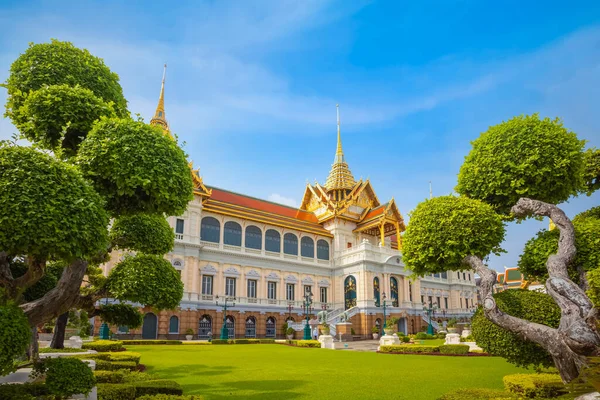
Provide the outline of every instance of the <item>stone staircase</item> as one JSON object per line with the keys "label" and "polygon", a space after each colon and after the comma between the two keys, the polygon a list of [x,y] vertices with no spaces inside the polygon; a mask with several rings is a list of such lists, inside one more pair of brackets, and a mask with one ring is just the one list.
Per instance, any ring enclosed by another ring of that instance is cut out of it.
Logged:
{"label": "stone staircase", "polygon": [[[336,324],[341,322],[342,316],[345,310],[346,311],[349,319],[360,312],[360,308],[356,306],[346,310],[342,308],[336,309],[328,313],[327,318],[327,322],[330,327],[330,334],[335,337],[336,334]],[[296,331],[303,331],[306,324],[306,320],[304,319],[300,322],[288,322],[288,326],[292,328]]]}
{"label": "stone staircase", "polygon": [[[435,331],[440,331],[441,328],[440,327],[439,323],[432,319],[431,321],[431,325],[432,325]],[[429,324],[429,320],[427,316],[422,316],[422,320],[428,324]]]}

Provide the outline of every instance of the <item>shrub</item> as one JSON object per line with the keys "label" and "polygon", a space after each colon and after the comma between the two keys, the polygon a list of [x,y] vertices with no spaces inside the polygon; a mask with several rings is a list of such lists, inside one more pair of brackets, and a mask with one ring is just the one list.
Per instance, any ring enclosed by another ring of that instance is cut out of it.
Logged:
{"label": "shrub", "polygon": [[135,393],[136,397],[140,397],[144,395],[165,394],[182,395],[183,391],[181,387],[177,382],[170,380],[154,380],[150,381],[144,381],[132,383],[135,388]]}
{"label": "shrub", "polygon": [[96,370],[101,371],[114,371],[123,369],[133,371],[137,369],[137,364],[132,361],[125,361],[113,362],[101,360],[96,360]]}
{"label": "shrub", "polygon": [[21,309],[19,309],[16,305],[11,304],[4,306],[0,306],[0,376],[5,375],[15,370],[15,365],[14,360],[25,352],[30,340],[31,334],[29,324],[27,318]]}
{"label": "shrub", "polygon": [[82,344],[82,349],[90,350],[94,350],[100,352],[120,351],[123,350],[123,342],[121,341],[99,340]]}
{"label": "shrub", "polygon": [[46,371],[46,377],[45,384],[49,392],[59,398],[66,398],[74,394],[88,394],[92,389],[95,384],[95,378],[93,373],[89,366],[80,360],[73,358],[48,358],[43,361],[43,366]]}
{"label": "shrub", "polygon": [[403,336],[399,338],[401,339],[400,340],[404,343],[409,343],[411,338],[407,336]]}
{"label": "shrub", "polygon": [[22,384],[0,384],[0,399],[23,400],[34,400],[40,396],[45,396],[49,394],[48,390],[45,384],[41,383],[26,383]]}
{"label": "shrub", "polygon": [[421,340],[430,340],[435,338],[433,335],[425,333],[426,332],[418,332],[415,337],[416,339]]}
{"label": "shrub", "polygon": [[427,346],[407,345],[388,345],[386,346],[380,346],[379,352],[384,353],[438,353],[440,348],[439,346]]}
{"label": "shrub", "polygon": [[234,341],[229,339],[213,339],[212,342],[212,344],[218,345],[225,344],[234,344]]}
{"label": "shrub", "polygon": [[295,331],[293,328],[289,327],[288,327],[285,332],[287,336],[291,335],[294,335]]}
{"label": "shrub", "polygon": [[93,372],[96,379],[96,382],[100,384],[104,383],[119,384],[125,382],[125,374],[126,374],[125,370],[110,371],[104,370],[98,370]]}
{"label": "shrub", "polygon": [[321,343],[317,340],[298,340],[296,344],[298,348],[299,347],[304,347],[319,348],[321,347]]}
{"label": "shrub", "polygon": [[441,354],[468,354],[469,352],[470,347],[467,345],[463,345],[457,344],[459,345],[443,345],[439,346],[439,350]]}
{"label": "shrub", "polygon": [[204,400],[204,396],[192,395],[181,395],[183,396],[176,395],[158,394],[156,395],[145,395],[141,397],[140,397],[136,400]]}
{"label": "shrub", "polygon": [[439,339],[445,339],[447,334],[444,332],[440,332],[436,334],[436,337]]}
{"label": "shrub", "polygon": [[125,351],[123,352],[106,353],[86,354],[79,354],[74,356],[73,358],[94,360],[98,360],[114,362],[131,361],[138,365],[142,354],[135,352]]}
{"label": "shrub", "polygon": [[234,339],[234,344],[249,344],[250,342],[250,340],[248,339],[236,339],[235,341]]}
{"label": "shrub", "polygon": [[505,389],[514,394],[528,398],[549,398],[556,397],[567,392],[566,388],[558,374],[543,374],[520,374],[506,375],[503,379]]}
{"label": "shrub", "polygon": [[273,344],[275,343],[275,339],[259,339],[260,343],[263,344]]}
{"label": "shrub", "polygon": [[178,340],[123,340],[122,342],[124,346],[131,345],[178,345],[182,344],[182,341]]}
{"label": "shrub", "polygon": [[48,348],[40,348],[39,351],[40,354],[53,353],[82,353],[88,351],[84,349],[72,348],[64,348],[60,349]]}
{"label": "shrub", "polygon": [[135,400],[136,396],[136,388],[133,386],[125,384],[117,384],[103,383],[97,385],[98,400]]}
{"label": "shrub", "polygon": [[474,335],[469,335],[466,337],[462,337],[461,335],[460,340],[462,342],[474,342],[475,340],[473,336]]}
{"label": "shrub", "polygon": [[464,388],[462,389],[457,389],[447,393],[437,399],[440,400],[490,400],[511,399],[516,398],[512,395],[504,391],[495,389]]}

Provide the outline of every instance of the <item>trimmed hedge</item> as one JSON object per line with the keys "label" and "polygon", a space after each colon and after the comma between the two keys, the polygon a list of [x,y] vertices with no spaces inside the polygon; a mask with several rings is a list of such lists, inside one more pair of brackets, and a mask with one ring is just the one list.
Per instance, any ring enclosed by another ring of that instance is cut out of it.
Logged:
{"label": "trimmed hedge", "polygon": [[48,358],[43,361],[43,368],[46,374],[45,384],[49,393],[59,398],[67,398],[75,394],[83,393],[87,395],[91,391],[95,384],[95,378],[93,373],[87,364],[80,360],[72,358],[56,357],[58,358]]}
{"label": "trimmed hedge", "polygon": [[388,345],[386,346],[380,346],[379,352],[384,353],[438,353],[441,347],[437,346],[428,346],[406,345]]}
{"label": "trimmed hedge", "polygon": [[182,395],[183,391],[181,387],[177,382],[170,380],[152,380],[150,381],[142,381],[129,384],[120,384],[102,383],[97,385],[98,391],[98,400],[133,400],[139,397],[150,395],[157,395],[161,394],[174,395]]}
{"label": "trimmed hedge", "polygon": [[297,347],[304,347],[315,348],[319,348],[321,347],[321,343],[317,340],[298,340],[296,344]]}
{"label": "trimmed hedge", "polygon": [[141,397],[140,397],[136,400],[202,400],[206,399],[202,396],[194,395],[181,395],[183,396],[176,395],[159,394],[155,395],[145,395]]}
{"label": "trimmed hedge", "polygon": [[114,362],[102,360],[96,360],[96,370],[101,371],[112,371],[124,369],[126,370],[135,371],[137,368],[137,364],[132,361],[122,361]]}
{"label": "trimmed hedge", "polygon": [[40,396],[45,396],[49,395],[48,388],[42,383],[25,383],[23,384],[4,384],[0,385],[0,399],[23,400],[34,400]]}
{"label": "trimmed hedge", "polygon": [[123,384],[116,384],[102,383],[97,385],[98,400],[135,400],[136,396],[136,389],[134,386]]}
{"label": "trimmed hedge", "polygon": [[398,339],[404,343],[409,343],[410,341],[410,337],[408,336],[403,336]]}
{"label": "trimmed hedge", "polygon": [[517,395],[526,397],[527,398],[548,398],[557,397],[567,392],[566,388],[558,374],[551,374],[544,373],[540,374],[514,374],[504,376],[503,381],[506,390]]}
{"label": "trimmed hedge", "polygon": [[123,345],[181,345],[183,341],[177,340],[123,340],[121,341]]}
{"label": "trimmed hedge", "polygon": [[460,389],[454,390],[443,395],[437,400],[493,400],[516,399],[516,397],[502,390],[492,389],[487,389],[471,388],[469,389]]}
{"label": "trimmed hedge", "polygon": [[106,370],[98,370],[94,371],[94,375],[98,384],[108,383],[115,384],[120,384],[125,382],[125,370],[110,371]]}
{"label": "trimmed hedge", "polygon": [[83,343],[82,349],[89,350],[94,350],[100,352],[104,352],[119,351],[123,350],[123,341],[98,340],[91,342]]}
{"label": "trimmed hedge", "polygon": [[415,335],[415,339],[420,340],[429,340],[437,338],[433,335],[428,334],[424,332],[419,332]]}
{"label": "trimmed hedge", "polygon": [[80,353],[88,351],[84,349],[72,348],[64,348],[60,349],[48,348],[40,348],[39,351],[40,354],[53,353]]}
{"label": "trimmed hedge", "polygon": [[271,344],[275,343],[275,339],[213,339],[212,344],[220,345],[225,344]]}
{"label": "trimmed hedge", "polygon": [[75,355],[74,358],[83,359],[98,360],[114,362],[132,361],[138,364],[141,358],[141,354],[136,352],[126,351],[122,352],[114,352],[91,354],[87,354]]}
{"label": "trimmed hedge", "polygon": [[466,345],[462,345],[458,344],[459,345],[443,345],[439,346],[439,350],[441,354],[459,354],[463,355],[469,353],[470,346]]}

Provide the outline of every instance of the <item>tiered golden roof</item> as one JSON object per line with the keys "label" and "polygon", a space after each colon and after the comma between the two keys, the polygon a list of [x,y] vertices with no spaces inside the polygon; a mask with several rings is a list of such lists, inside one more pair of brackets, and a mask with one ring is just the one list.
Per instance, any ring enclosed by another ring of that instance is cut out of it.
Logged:
{"label": "tiered golden roof", "polygon": [[150,120],[150,125],[156,126],[160,126],[163,130],[171,136],[169,132],[169,127],[166,119],[164,103],[164,90],[166,73],[166,69],[167,65],[165,63],[164,68],[162,82],[160,94],[158,104],[155,113],[154,117]]}
{"label": "tiered golden roof", "polygon": [[346,162],[342,148],[340,128],[339,105],[336,105],[337,111],[337,147],[334,162],[328,177],[324,186],[327,191],[352,189],[355,186],[356,182]]}

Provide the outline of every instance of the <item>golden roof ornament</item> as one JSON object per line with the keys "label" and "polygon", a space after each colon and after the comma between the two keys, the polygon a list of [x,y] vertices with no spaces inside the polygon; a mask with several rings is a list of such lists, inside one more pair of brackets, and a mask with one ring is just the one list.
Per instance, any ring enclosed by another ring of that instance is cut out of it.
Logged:
{"label": "golden roof ornament", "polygon": [[328,177],[324,186],[328,191],[344,189],[352,189],[356,183],[352,174],[346,162],[342,148],[340,128],[340,123],[339,104],[336,105],[337,113],[337,147],[334,162]]}
{"label": "golden roof ornament", "polygon": [[158,104],[155,113],[154,117],[150,121],[150,125],[155,126],[160,126],[170,137],[169,128],[166,118],[164,104],[164,90],[167,64],[164,64],[163,76],[162,81],[160,94]]}

